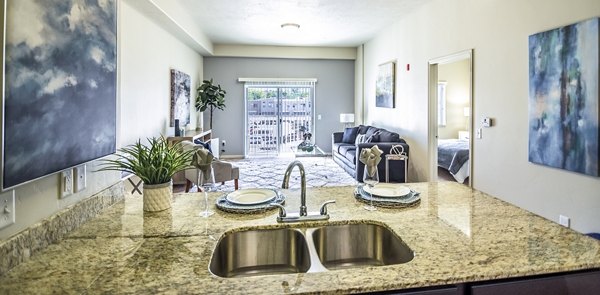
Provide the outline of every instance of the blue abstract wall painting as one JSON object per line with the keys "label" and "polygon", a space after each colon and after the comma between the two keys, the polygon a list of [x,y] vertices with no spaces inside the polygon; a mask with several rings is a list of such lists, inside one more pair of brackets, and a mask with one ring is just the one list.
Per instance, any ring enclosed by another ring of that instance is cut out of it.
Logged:
{"label": "blue abstract wall painting", "polygon": [[389,62],[383,64],[379,66],[378,70],[378,74],[376,82],[376,107],[393,108],[395,107],[395,62]]}
{"label": "blue abstract wall painting", "polygon": [[600,18],[594,18],[570,25],[532,35],[529,38],[529,161],[535,163],[594,176],[599,176],[599,73],[599,30]]}
{"label": "blue abstract wall painting", "polygon": [[30,181],[116,152],[116,105],[117,41],[116,37],[117,27],[116,0],[87,1],[83,0],[7,0],[5,15],[5,63],[3,103],[4,110],[3,131],[2,189],[7,189]]}

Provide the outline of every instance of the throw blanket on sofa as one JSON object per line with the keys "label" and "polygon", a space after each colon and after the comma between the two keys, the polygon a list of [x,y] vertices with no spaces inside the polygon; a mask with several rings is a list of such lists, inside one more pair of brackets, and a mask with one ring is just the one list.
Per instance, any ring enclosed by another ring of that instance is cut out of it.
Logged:
{"label": "throw blanket on sofa", "polygon": [[449,139],[439,139],[438,142],[438,166],[439,166],[447,170],[452,174],[456,174],[464,164],[466,162],[469,160],[469,142],[465,140]]}

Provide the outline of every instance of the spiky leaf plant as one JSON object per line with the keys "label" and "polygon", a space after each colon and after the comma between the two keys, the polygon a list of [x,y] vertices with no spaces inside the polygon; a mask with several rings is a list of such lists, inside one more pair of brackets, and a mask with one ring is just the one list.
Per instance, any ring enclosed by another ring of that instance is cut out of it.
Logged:
{"label": "spiky leaf plant", "polygon": [[180,142],[171,144],[162,136],[158,138],[154,137],[148,139],[148,145],[142,145],[140,139],[134,144],[119,149],[115,159],[103,159],[101,163],[99,171],[106,171],[110,170],[117,171],[124,171],[135,174],[147,185],[160,184],[165,183],[170,181],[176,172],[192,167],[190,164],[194,151],[183,151],[182,147]]}

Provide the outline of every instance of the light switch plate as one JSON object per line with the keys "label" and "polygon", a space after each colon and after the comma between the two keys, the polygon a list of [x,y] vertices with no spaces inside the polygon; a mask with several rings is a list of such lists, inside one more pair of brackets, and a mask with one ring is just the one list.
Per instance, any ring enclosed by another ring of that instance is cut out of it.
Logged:
{"label": "light switch plate", "polygon": [[73,172],[72,168],[61,172],[60,183],[61,192],[60,195],[61,198],[67,197],[73,193]]}
{"label": "light switch plate", "polygon": [[13,190],[0,194],[0,229],[7,227],[15,223],[16,218],[15,207],[15,192],[16,191]]}

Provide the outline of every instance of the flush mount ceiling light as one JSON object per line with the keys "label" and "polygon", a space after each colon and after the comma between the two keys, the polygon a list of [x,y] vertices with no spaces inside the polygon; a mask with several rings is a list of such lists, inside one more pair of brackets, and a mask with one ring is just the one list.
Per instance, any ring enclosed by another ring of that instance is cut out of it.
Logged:
{"label": "flush mount ceiling light", "polygon": [[300,28],[300,25],[296,23],[283,23],[285,24],[281,24],[281,28],[289,30],[296,30]]}

